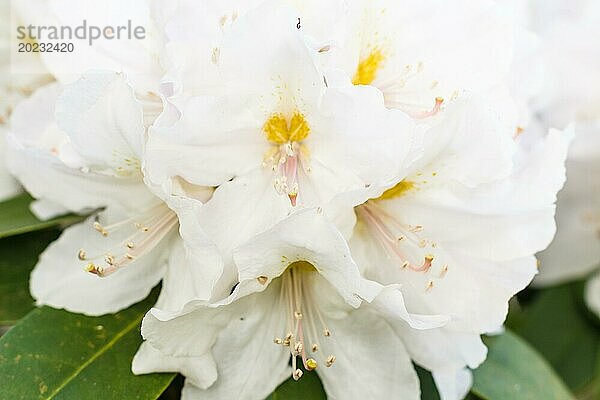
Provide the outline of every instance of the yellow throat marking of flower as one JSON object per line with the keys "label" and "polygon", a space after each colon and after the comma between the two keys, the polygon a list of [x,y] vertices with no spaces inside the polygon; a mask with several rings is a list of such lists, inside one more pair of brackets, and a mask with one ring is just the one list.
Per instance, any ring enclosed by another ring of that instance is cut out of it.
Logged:
{"label": "yellow throat marking of flower", "polygon": [[299,191],[298,178],[298,166],[302,167],[305,171],[309,171],[308,162],[308,150],[301,143],[310,135],[311,129],[304,115],[298,111],[295,111],[289,121],[283,114],[279,113],[272,114],[263,125],[263,131],[266,135],[266,139],[274,146],[266,153],[263,164],[271,167],[275,175],[274,187],[281,194],[287,194],[293,207],[295,207]]}
{"label": "yellow throat marking of flower", "polygon": [[297,111],[293,115],[288,124],[287,120],[282,113],[274,114],[264,123],[263,129],[269,142],[280,145],[290,142],[300,142],[306,139],[309,135],[311,130],[303,114]]}
{"label": "yellow throat marking of flower", "polygon": [[407,181],[403,180],[393,187],[385,191],[377,200],[387,200],[400,197],[404,195],[408,192],[412,190],[416,189],[416,184],[411,181]]}
{"label": "yellow throat marking of flower", "polygon": [[382,51],[378,48],[374,48],[367,57],[362,59],[359,63],[356,71],[351,83],[355,85],[371,85],[376,78],[378,70],[381,68],[386,58]]}

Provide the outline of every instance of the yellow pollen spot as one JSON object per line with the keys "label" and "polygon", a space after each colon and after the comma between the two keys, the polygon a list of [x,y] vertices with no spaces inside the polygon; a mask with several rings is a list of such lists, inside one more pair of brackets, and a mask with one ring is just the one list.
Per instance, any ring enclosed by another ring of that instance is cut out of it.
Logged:
{"label": "yellow pollen spot", "polygon": [[378,70],[380,69],[385,59],[383,52],[379,49],[375,47],[368,56],[360,61],[356,72],[353,78],[352,83],[355,85],[369,85],[376,79]]}
{"label": "yellow pollen spot", "polygon": [[284,144],[290,142],[300,142],[307,138],[310,133],[310,127],[303,114],[297,111],[293,115],[289,122],[286,119],[282,114],[274,114],[264,123],[263,130],[266,135],[268,141],[277,144]]}
{"label": "yellow pollen spot", "polygon": [[267,283],[268,279],[268,277],[264,276],[259,276],[257,279],[257,280],[261,285],[265,285]]}
{"label": "yellow pollen spot", "polygon": [[407,192],[416,188],[416,183],[409,181],[401,181],[395,186],[389,189],[382,194],[378,199],[381,200],[387,200],[400,197],[407,193]]}

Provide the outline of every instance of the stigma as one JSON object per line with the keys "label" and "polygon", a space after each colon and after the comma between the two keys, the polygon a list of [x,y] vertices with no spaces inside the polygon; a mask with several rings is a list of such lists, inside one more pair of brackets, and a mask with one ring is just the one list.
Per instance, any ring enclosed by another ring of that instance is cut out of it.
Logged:
{"label": "stigma", "polygon": [[292,206],[296,207],[299,190],[299,182],[298,177],[300,168],[304,169],[307,173],[310,169],[308,166],[309,157],[307,148],[301,143],[310,135],[311,129],[303,114],[296,110],[288,120],[283,114],[272,114],[262,127],[267,139],[272,145],[271,149],[265,154],[263,165],[271,167],[275,175],[274,186],[278,193],[287,195]]}
{"label": "stigma", "polygon": [[178,219],[175,213],[163,203],[140,213],[134,218],[130,218],[108,225],[103,225],[98,217],[91,226],[99,235],[108,240],[113,235],[118,235],[119,239],[118,244],[112,246],[104,253],[90,255],[84,248],[78,251],[77,258],[85,264],[84,270],[100,277],[107,277],[121,268],[129,265],[146,255],[152,250],[168,235],[173,232],[178,224]]}
{"label": "stigma", "polygon": [[285,336],[274,338],[274,343],[285,347],[290,353],[292,364],[292,376],[294,380],[299,380],[303,374],[303,370],[297,367],[299,358],[305,371],[312,371],[323,366],[327,368],[334,366],[336,358],[333,354],[322,354],[321,340],[330,340],[332,335],[326,324],[325,320],[319,309],[317,302],[318,298],[314,292],[310,281],[316,272],[314,268],[310,263],[303,261],[291,263],[281,277],[280,302],[287,314],[286,331]]}

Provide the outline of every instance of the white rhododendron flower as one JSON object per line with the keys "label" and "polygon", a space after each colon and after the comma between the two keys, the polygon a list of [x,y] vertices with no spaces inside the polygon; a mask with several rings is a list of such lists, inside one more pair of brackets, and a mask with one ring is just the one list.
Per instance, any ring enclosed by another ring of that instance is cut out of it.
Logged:
{"label": "white rhododendron flower", "polygon": [[401,284],[408,305],[422,313],[444,314],[453,317],[447,327],[424,334],[414,334],[409,331],[403,335],[412,358],[419,364],[432,371],[443,399],[462,398],[470,387],[470,368],[475,368],[485,359],[486,351],[479,338],[480,334],[493,332],[502,326],[508,310],[508,300],[529,283],[537,271],[534,253],[546,247],[554,235],[554,197],[564,182],[564,162],[569,136],[557,130],[527,153],[517,147],[510,135],[512,128],[501,124],[478,99],[463,98],[458,100],[430,122],[432,126],[426,133],[424,157],[417,162],[406,178],[377,198],[356,207],[358,222],[350,242],[352,253],[366,277],[387,284]]}
{"label": "white rhododendron flower", "polygon": [[[64,211],[94,214],[86,221],[66,229],[62,236],[44,252],[31,277],[31,292],[38,303],[94,315],[117,311],[144,298],[163,276],[168,263],[203,262],[200,258],[188,257],[177,242],[177,230],[190,233],[190,242],[199,244],[202,239],[193,223],[179,227],[177,215],[144,185],[141,167],[145,136],[144,109],[134,96],[133,90],[122,75],[111,72],[89,74],[62,89],[59,84],[52,84],[41,89],[16,109],[11,121],[11,150],[7,156],[11,170],[38,201],[33,209],[42,219]],[[189,193],[185,204],[191,210],[210,197],[210,189],[195,198]],[[210,282],[198,279],[199,295],[206,296],[210,289],[200,293],[203,282],[210,288]],[[35,124],[31,120],[31,115],[36,115]],[[216,270],[214,280],[220,275]]]}
{"label": "white rhododendron flower", "polygon": [[[557,214],[558,232],[550,247],[539,255],[541,263],[540,276],[535,280],[538,285],[556,284],[571,279],[580,279],[591,274],[600,267],[600,182],[597,177],[600,171],[600,77],[597,72],[600,67],[600,52],[594,39],[600,32],[600,7],[597,2],[584,0],[572,3],[532,1],[530,10],[533,28],[543,37],[544,55],[548,70],[548,77],[545,81],[544,92],[538,104],[541,119],[540,123],[544,125],[564,126],[571,121],[576,121],[576,135],[567,160],[567,182],[564,189],[559,195]],[[586,298],[591,309],[600,314],[600,292],[596,278],[586,289]]]}
{"label": "white rhododendron flower", "polygon": [[314,370],[319,374],[330,397],[347,399],[382,398],[391,391],[405,398],[419,398],[418,380],[401,337],[395,331],[396,325],[418,330],[438,327],[447,321],[447,317],[410,314],[405,307],[401,294],[395,286],[385,287],[361,277],[358,268],[351,257],[345,240],[318,210],[305,210],[294,215],[235,250],[233,258],[239,272],[239,282],[230,296],[217,303],[191,301],[179,313],[152,309],[142,324],[143,335],[154,348],[184,360],[191,356],[200,358],[199,376],[191,376],[184,390],[184,398],[222,399],[226,398],[263,399],[290,375],[297,380],[302,376],[301,363],[306,371]]}

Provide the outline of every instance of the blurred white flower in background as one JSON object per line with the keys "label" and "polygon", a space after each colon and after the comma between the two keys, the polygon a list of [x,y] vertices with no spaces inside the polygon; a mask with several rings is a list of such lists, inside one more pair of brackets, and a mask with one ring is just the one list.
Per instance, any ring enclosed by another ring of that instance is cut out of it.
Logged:
{"label": "blurred white flower in background", "polygon": [[[17,15],[10,12],[12,8],[1,5],[0,10],[0,19],[4,25],[0,30],[0,161],[0,200],[6,199],[20,192],[20,188],[18,184],[10,175],[4,164],[6,126],[9,118],[17,103],[33,93],[38,88],[52,80],[49,74],[41,74],[17,73],[22,66],[18,64],[11,65],[11,55],[10,27],[16,24]],[[29,53],[18,62],[36,65],[43,69],[38,54]]]}
{"label": "blurred white flower in background", "polygon": [[[540,123],[544,126],[564,126],[571,121],[576,121],[576,133],[567,164],[567,183],[559,195],[557,214],[558,233],[550,247],[539,255],[541,263],[539,276],[536,280],[537,285],[548,285],[585,277],[600,267],[600,70],[600,48],[596,40],[600,33],[600,3],[593,1],[582,0],[573,2],[553,1],[531,1],[530,24],[542,37],[544,59],[547,73],[542,94],[536,105],[539,113]],[[600,275],[586,287],[586,298],[591,309],[600,315]]]}

